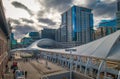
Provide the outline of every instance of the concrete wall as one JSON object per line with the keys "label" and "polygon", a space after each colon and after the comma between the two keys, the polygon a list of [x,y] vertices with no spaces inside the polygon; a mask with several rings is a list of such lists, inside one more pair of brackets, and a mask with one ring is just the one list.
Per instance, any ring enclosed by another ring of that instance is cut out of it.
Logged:
{"label": "concrete wall", "polygon": [[48,76],[49,79],[70,79],[69,75],[70,77],[69,72],[64,72],[66,73],[60,73]]}
{"label": "concrete wall", "polygon": [[77,72],[73,72],[73,79],[94,79],[92,78],[91,78],[82,74]]}
{"label": "concrete wall", "polygon": [[[63,72],[65,73],[61,73],[55,74],[47,75],[48,79],[70,79],[70,73],[68,72]],[[73,79],[94,79],[92,78],[91,78],[82,74],[81,74],[77,72],[73,72],[72,75],[73,73],[72,78]]]}

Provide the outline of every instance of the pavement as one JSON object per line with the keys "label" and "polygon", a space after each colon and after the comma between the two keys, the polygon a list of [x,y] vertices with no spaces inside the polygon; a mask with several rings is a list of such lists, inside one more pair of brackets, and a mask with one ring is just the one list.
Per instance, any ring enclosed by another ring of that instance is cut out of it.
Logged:
{"label": "pavement", "polygon": [[[47,60],[48,67],[46,67],[46,60],[42,59],[34,60],[36,59],[31,59],[28,61],[27,62],[21,59],[22,60],[17,60],[19,61],[15,60],[18,62],[18,69],[22,70],[23,71],[27,71],[28,72],[27,79],[39,79],[43,76],[45,75],[57,73],[66,72],[67,70],[63,68],[62,67],[48,61]],[[11,70],[9,73],[5,74],[5,79],[13,79],[13,75]],[[9,69],[11,65],[12,65],[13,61],[11,61],[8,63]]]}

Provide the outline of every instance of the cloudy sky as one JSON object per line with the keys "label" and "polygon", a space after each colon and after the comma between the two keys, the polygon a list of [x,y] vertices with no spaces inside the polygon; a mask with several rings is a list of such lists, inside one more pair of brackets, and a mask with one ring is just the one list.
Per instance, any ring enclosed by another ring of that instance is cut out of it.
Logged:
{"label": "cloudy sky", "polygon": [[3,3],[6,15],[6,18],[10,20],[11,24],[12,28],[13,26],[13,31],[15,34],[15,38],[20,39],[18,38],[22,38],[26,33],[33,31],[39,31],[43,28],[58,28],[60,26],[61,22],[61,14],[69,8],[74,5],[76,5],[86,7],[93,9],[94,19],[94,26],[95,26],[102,20],[107,20],[115,18],[116,6],[116,0],[3,0]]}

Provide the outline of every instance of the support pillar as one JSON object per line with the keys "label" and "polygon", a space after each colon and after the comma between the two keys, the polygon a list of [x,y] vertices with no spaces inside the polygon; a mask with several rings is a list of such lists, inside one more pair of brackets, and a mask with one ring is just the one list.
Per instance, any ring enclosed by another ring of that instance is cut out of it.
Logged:
{"label": "support pillar", "polygon": [[66,57],[65,63],[65,67],[67,67],[67,59]]}
{"label": "support pillar", "polygon": [[80,69],[80,73],[82,70],[82,61],[80,57],[79,63]]}
{"label": "support pillar", "polygon": [[80,60],[80,57],[78,57],[76,62],[75,71],[77,71],[77,67]]}
{"label": "support pillar", "polygon": [[99,66],[97,74],[97,78],[95,79],[100,79],[100,73],[102,69],[104,64],[106,61],[104,60],[102,60]]}
{"label": "support pillar", "polygon": [[78,61],[76,61],[75,67],[75,71],[77,71],[77,69]]}
{"label": "support pillar", "polygon": [[119,70],[118,77],[117,79],[120,79],[120,72]]}
{"label": "support pillar", "polygon": [[88,66],[90,63],[91,59],[89,58],[88,57],[87,62],[85,68],[85,73],[83,74],[87,75],[87,72]]}
{"label": "support pillar", "polygon": [[106,69],[106,61],[104,64],[104,79],[106,79],[107,73],[105,69]]}
{"label": "support pillar", "polygon": [[90,75],[93,76],[93,68],[90,68]]}

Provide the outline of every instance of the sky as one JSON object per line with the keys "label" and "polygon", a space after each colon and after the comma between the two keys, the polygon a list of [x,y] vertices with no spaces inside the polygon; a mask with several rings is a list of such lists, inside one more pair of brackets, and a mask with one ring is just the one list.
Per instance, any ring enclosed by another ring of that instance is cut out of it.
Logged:
{"label": "sky", "polygon": [[80,6],[93,9],[92,12],[94,16],[94,26],[97,26],[101,20],[108,20],[116,18],[116,4],[116,0],[3,0],[3,4],[5,13],[7,20],[10,20],[11,25],[13,29],[12,32],[15,33],[15,38],[18,39],[22,38],[23,36],[29,32],[34,31],[39,31],[43,29],[44,28],[49,28],[56,29],[60,27],[61,21],[61,14],[67,10],[74,5]]}

